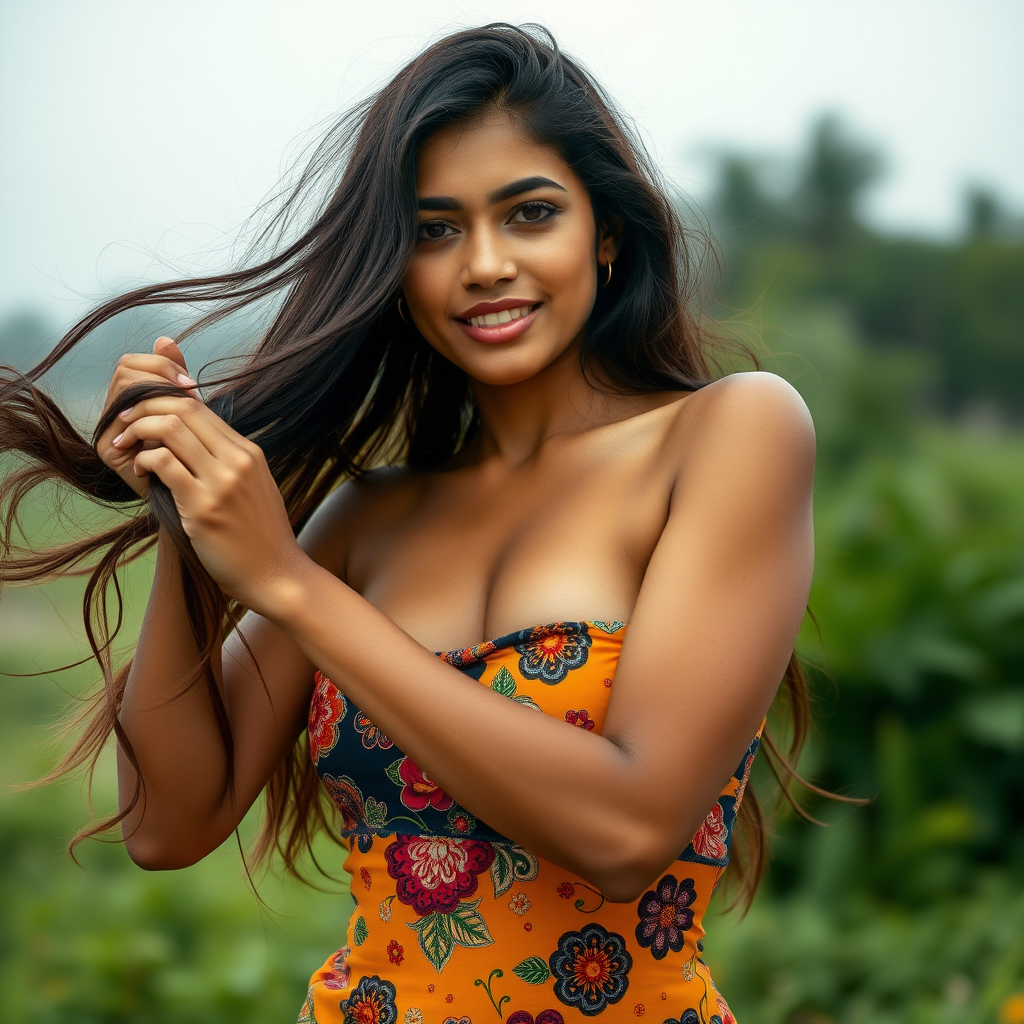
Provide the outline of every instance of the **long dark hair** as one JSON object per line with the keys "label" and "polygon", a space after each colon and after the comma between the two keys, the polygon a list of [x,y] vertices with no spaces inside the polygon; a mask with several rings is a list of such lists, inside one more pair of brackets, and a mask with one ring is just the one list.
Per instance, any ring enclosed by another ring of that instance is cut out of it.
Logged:
{"label": "long dark hair", "polygon": [[[43,361],[26,373],[0,368],[0,451],[18,453],[22,467],[0,483],[0,501],[6,502],[1,582],[38,582],[73,571],[89,574],[83,610],[88,638],[104,683],[77,719],[77,741],[45,781],[85,766],[90,773],[112,731],[137,772],[132,806],[83,830],[72,843],[115,827],[139,800],[144,782],[118,714],[131,662],[116,667],[110,649],[122,621],[118,569],[152,547],[162,526],[176,550],[199,661],[188,684],[209,687],[230,767],[233,735],[210,665],[218,644],[235,626],[243,609],[226,599],[191,549],[166,486],[152,477],[148,502],[143,502],[98,457],[94,444],[120,410],[154,394],[176,391],[171,385],[137,384],[116,396],[87,440],[38,384],[41,377],[97,327],[126,310],[165,303],[209,307],[178,339],[273,298],[278,304],[257,346],[239,370],[203,382],[212,408],[264,450],[296,532],[337,483],[387,461],[427,468],[450,458],[479,428],[466,373],[439,355],[397,312],[397,298],[415,237],[417,154],[434,132],[492,106],[510,114],[536,142],[555,148],[587,187],[598,223],[616,218],[626,229],[611,288],[600,289],[579,350],[582,370],[599,369],[603,386],[626,394],[702,388],[714,375],[723,342],[701,310],[702,239],[684,226],[643,148],[596,82],[541,29],[497,23],[448,35],[411,60],[380,92],[351,111],[329,131],[277,213],[258,236],[240,270],[142,287],[100,305],[74,326]],[[257,843],[256,860],[277,852],[292,872],[328,815],[303,736],[267,785],[265,818]],[[45,483],[70,486],[122,518],[102,533],[45,550],[14,546],[17,506],[34,487]],[[786,755],[766,736],[766,753],[788,796],[808,720],[806,686],[795,657],[785,676],[794,727]],[[739,817],[746,841],[734,852],[743,891],[750,899],[764,867],[765,827],[755,796],[749,789]],[[107,610],[111,587],[117,612],[112,623]],[[314,213],[306,225],[294,226],[307,209]]]}

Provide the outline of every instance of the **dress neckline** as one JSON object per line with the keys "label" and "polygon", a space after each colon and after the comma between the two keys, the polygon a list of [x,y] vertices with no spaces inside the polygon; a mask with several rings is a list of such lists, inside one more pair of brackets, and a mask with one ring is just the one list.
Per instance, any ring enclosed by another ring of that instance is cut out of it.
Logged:
{"label": "dress neckline", "polygon": [[592,627],[612,640],[621,642],[629,622],[585,619],[581,620],[563,620],[531,626],[467,647],[432,653],[453,665],[461,667],[486,659],[490,654],[519,644],[541,642],[550,637],[559,635],[570,636],[591,633]]}

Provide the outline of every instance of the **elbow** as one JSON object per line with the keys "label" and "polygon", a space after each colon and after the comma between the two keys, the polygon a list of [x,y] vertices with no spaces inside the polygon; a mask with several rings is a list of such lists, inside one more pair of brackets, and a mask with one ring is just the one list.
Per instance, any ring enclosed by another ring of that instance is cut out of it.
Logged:
{"label": "elbow", "polygon": [[598,888],[610,903],[634,903],[655,886],[659,878],[678,856],[668,851],[664,835],[649,834],[635,827],[623,830],[604,850],[602,856],[587,858],[591,860],[588,880]]}
{"label": "elbow", "polygon": [[173,841],[171,837],[156,837],[149,835],[139,835],[139,829],[129,832],[124,830],[122,834],[127,853],[134,864],[146,871],[169,871],[189,867],[201,860],[207,851]]}

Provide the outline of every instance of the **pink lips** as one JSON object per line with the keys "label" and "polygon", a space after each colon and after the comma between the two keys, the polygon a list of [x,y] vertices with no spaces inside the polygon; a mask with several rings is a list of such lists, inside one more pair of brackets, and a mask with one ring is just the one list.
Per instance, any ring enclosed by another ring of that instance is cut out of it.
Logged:
{"label": "pink lips", "polygon": [[522,335],[532,325],[542,305],[538,303],[531,312],[507,323],[490,326],[475,326],[465,321],[472,316],[480,316],[488,312],[496,312],[510,308],[520,308],[531,303],[514,300],[479,304],[466,311],[460,318],[455,318],[455,322],[466,335],[477,341],[485,343],[500,343],[509,341]]}

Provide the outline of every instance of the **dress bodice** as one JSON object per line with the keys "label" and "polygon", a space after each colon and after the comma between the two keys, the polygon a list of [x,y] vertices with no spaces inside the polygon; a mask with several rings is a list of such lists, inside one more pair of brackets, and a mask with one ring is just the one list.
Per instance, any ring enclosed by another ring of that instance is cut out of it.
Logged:
{"label": "dress bodice", "polygon": [[[561,1024],[597,1016],[608,1022],[643,1016],[669,1024],[730,1024],[733,1018],[701,958],[704,911],[728,860],[734,820],[759,741],[759,732],[688,847],[637,902],[613,904],[585,880],[511,842],[457,804],[322,674],[317,672],[308,728],[310,753],[324,786],[339,809],[355,906],[343,944],[312,977],[300,1024],[346,1021],[365,1024]],[[627,623],[587,620],[530,627],[469,648],[435,654],[502,696],[564,721],[566,726],[601,732]]]}

